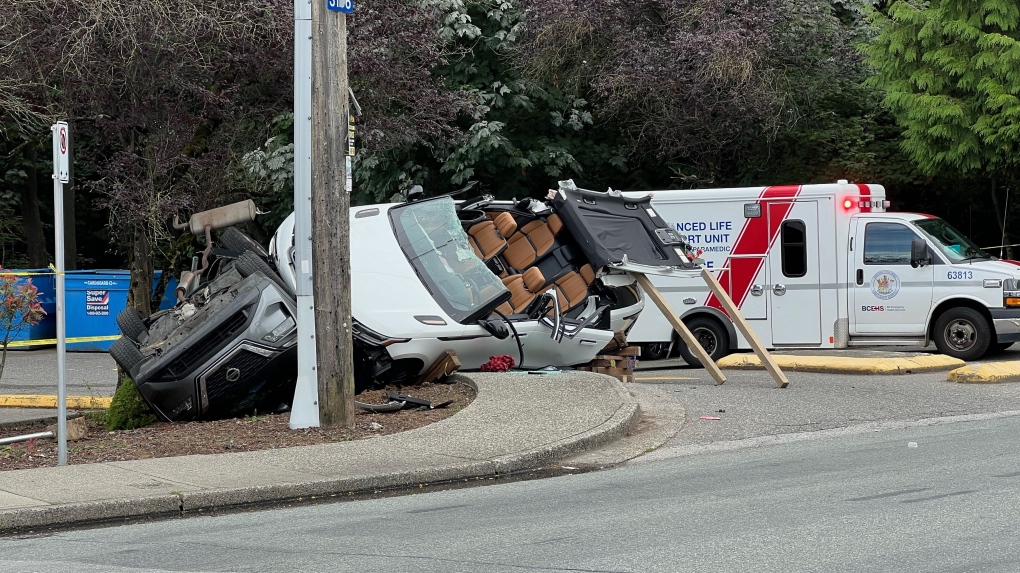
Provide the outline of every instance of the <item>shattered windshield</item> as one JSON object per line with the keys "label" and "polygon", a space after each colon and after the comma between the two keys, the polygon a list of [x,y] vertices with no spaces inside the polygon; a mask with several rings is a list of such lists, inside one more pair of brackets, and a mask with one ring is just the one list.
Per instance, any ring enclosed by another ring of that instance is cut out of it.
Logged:
{"label": "shattered windshield", "polygon": [[476,319],[488,314],[508,292],[502,283],[474,253],[462,228],[456,213],[453,198],[442,197],[395,207],[390,212],[390,219],[398,241],[405,255],[430,293],[450,317],[459,322]]}
{"label": "shattered windshield", "polygon": [[942,219],[936,218],[914,221],[914,225],[921,229],[940,249],[951,261],[956,262],[975,259],[986,259],[991,257],[973,242]]}

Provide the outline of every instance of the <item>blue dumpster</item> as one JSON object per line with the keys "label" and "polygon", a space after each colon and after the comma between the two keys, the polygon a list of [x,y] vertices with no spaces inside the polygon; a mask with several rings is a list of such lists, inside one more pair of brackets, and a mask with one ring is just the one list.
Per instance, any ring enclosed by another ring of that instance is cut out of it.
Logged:
{"label": "blue dumpster", "polygon": [[[9,272],[18,274],[18,285],[29,281],[37,287],[39,301],[46,314],[42,320],[34,326],[22,328],[16,335],[12,336],[10,342],[36,340],[46,341],[56,339],[56,325],[55,316],[56,308],[55,277],[51,269],[42,268],[40,269],[10,269]],[[54,342],[25,346],[19,344],[11,347],[11,349],[32,349],[43,348],[55,345]],[[22,273],[33,273],[28,276],[22,276]]]}
{"label": "blue dumpster", "polygon": [[[158,309],[163,310],[173,308],[176,303],[174,292],[178,285],[178,281],[176,277],[171,275],[164,290]],[[154,275],[152,296],[155,297],[157,288],[163,272],[162,270],[155,270]]]}
{"label": "blue dumpster", "polygon": [[125,308],[130,284],[130,273],[126,270],[89,270],[85,271],[68,271],[65,276],[65,295],[67,351],[107,351],[114,340],[93,340],[73,341],[80,338],[115,337],[121,334],[116,322],[117,314]]}

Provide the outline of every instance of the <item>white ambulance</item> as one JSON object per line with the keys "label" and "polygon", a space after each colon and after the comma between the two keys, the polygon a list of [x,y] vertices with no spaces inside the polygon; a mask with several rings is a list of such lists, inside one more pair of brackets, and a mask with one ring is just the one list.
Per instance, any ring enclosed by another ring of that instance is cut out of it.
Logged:
{"label": "white ambulance", "polygon": [[[842,348],[868,346],[926,346],[932,341],[942,353],[970,361],[1003,350],[1020,338],[1020,263],[991,257],[942,219],[925,214],[889,212],[882,185],[852,184],[842,180],[831,184],[624,193],[633,197],[651,193],[653,207],[698,251],[706,267],[711,268],[763,343],[770,348]],[[652,281],[714,359],[750,345],[735,330],[719,303],[701,280],[650,276]],[[688,364],[699,365],[658,309],[646,308],[628,335],[628,342],[645,345],[645,356],[661,356],[675,345]]]}

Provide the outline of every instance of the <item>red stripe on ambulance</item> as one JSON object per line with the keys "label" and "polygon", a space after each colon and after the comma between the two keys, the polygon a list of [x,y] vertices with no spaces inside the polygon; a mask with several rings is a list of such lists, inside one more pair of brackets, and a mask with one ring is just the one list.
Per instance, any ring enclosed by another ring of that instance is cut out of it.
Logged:
{"label": "red stripe on ambulance", "polygon": [[860,192],[860,194],[865,203],[866,206],[861,207],[860,212],[863,213],[868,213],[872,212],[869,201],[871,194],[870,187],[866,184],[856,184]]}
{"label": "red stripe on ambulance", "polygon": [[[774,199],[795,198],[800,192],[802,186],[796,185],[767,187],[762,193],[758,202],[762,210],[762,217],[747,219],[717,278],[722,286],[727,289],[736,306],[740,308],[747,295],[754,280],[762,270],[766,256],[777,237],[782,223],[787,217],[793,206],[793,202],[781,202],[761,201],[765,199]],[[705,305],[725,311],[715,295],[710,293]],[[761,255],[756,257],[744,258],[752,255]]]}

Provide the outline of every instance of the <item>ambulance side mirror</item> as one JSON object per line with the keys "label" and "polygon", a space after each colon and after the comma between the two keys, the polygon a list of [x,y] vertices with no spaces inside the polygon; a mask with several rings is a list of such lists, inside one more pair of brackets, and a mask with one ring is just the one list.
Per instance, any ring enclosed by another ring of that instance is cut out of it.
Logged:
{"label": "ambulance side mirror", "polygon": [[911,247],[911,258],[910,263],[913,268],[922,267],[930,263],[931,259],[926,242],[920,238],[916,238],[912,240]]}

